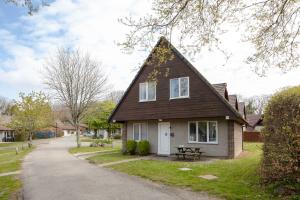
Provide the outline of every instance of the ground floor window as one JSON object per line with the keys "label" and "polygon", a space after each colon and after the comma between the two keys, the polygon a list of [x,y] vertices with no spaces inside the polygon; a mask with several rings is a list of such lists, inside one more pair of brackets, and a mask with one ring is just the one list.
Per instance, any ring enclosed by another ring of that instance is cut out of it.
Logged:
{"label": "ground floor window", "polygon": [[148,136],[147,124],[145,123],[136,123],[134,124],[133,125],[133,139],[137,141],[143,140],[147,140]]}
{"label": "ground floor window", "polygon": [[217,140],[218,134],[217,121],[194,121],[188,123],[188,141],[191,143],[216,143],[219,141]]}

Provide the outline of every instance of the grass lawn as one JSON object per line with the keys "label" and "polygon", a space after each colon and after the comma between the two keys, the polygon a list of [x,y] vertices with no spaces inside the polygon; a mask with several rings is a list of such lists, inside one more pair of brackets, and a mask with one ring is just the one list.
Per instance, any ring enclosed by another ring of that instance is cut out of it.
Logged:
{"label": "grass lawn", "polygon": [[90,137],[81,136],[83,137],[80,138],[81,142],[92,142],[96,140],[97,139],[94,139]]}
{"label": "grass lawn", "polygon": [[123,155],[120,151],[108,154],[99,154],[88,158],[87,161],[88,159],[91,163],[100,164],[106,163],[119,161],[123,160],[130,159],[138,157],[139,156],[131,155]]}
{"label": "grass lawn", "polygon": [[24,147],[28,144],[24,142],[12,142],[10,143],[0,143],[0,148],[3,147],[9,147],[22,146],[22,143]]}
{"label": "grass lawn", "polygon": [[[241,158],[233,160],[221,160],[211,163],[204,163],[182,162],[158,160],[141,160],[109,166],[114,169],[132,175],[134,175],[164,183],[164,184],[190,188],[195,191],[205,191],[211,194],[228,199],[247,199],[252,200],[259,199],[274,199],[269,193],[261,188],[259,184],[258,169],[261,156],[261,148],[262,144],[258,143],[245,143],[245,150],[248,151],[247,155]],[[207,180],[197,177],[200,175],[205,175],[207,174],[211,174],[220,178],[213,180]],[[181,171],[177,169],[182,167],[187,167],[193,169],[190,171]]]}
{"label": "grass lawn", "polygon": [[[15,171],[20,170],[23,157],[27,154],[32,151],[32,149],[24,148],[22,151],[20,148],[19,154],[16,155],[15,149],[12,147],[18,146],[22,143],[16,143],[10,143],[6,145],[1,144],[3,145],[1,147],[5,146],[5,147],[9,146],[13,148],[5,149],[1,149],[0,147],[0,173],[11,172]],[[0,177],[0,200],[8,199],[10,195],[16,191],[20,188],[21,188],[21,182],[16,176],[12,175],[10,176]],[[24,147],[28,147],[25,144]]]}
{"label": "grass lawn", "polygon": [[105,151],[109,150],[113,151],[115,150],[117,151],[121,150],[119,148],[105,147],[82,147],[78,148],[76,147],[72,147],[74,148],[70,148],[69,151],[71,154],[82,153],[92,152],[101,151]]}

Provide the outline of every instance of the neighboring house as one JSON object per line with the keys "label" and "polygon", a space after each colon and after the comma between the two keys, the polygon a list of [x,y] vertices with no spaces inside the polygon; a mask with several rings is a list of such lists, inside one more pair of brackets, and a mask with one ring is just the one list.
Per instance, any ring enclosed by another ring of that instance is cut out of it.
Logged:
{"label": "neighboring house", "polygon": [[[63,135],[66,136],[76,135],[76,127],[69,123],[67,123],[57,122],[56,124],[52,126],[52,130],[54,128],[53,132],[54,131],[57,132],[61,131],[65,134]],[[87,126],[84,124],[80,124],[79,127],[81,133],[82,133],[87,130]]]}
{"label": "neighboring house", "polygon": [[[242,126],[247,123],[238,111],[236,107],[231,106],[228,97],[228,93],[226,88],[226,84],[210,84],[195,67],[186,60],[166,39],[162,37],[155,47],[163,47],[167,45],[172,49],[173,58],[158,66],[154,65],[151,61],[152,55],[156,48],[151,53],[143,65],[109,118],[110,122],[117,122],[123,124],[123,132],[122,134],[123,144],[126,144],[126,140],[149,140],[151,147],[151,152],[160,155],[169,155],[176,152],[176,147],[181,145],[188,146],[199,146],[206,156],[212,156],[233,158],[239,155],[242,151]],[[156,78],[157,81],[152,81],[147,77],[156,69],[160,70]]]}
{"label": "neighboring house", "polygon": [[244,132],[243,137],[244,141],[257,142],[258,142],[262,141],[261,132],[262,127],[263,129],[263,115],[257,114],[249,114],[248,116],[247,114],[247,119],[248,125],[245,131]]}
{"label": "neighboring house", "polygon": [[15,140],[14,131],[14,130],[5,126],[1,125],[0,126],[0,142],[10,142]]}

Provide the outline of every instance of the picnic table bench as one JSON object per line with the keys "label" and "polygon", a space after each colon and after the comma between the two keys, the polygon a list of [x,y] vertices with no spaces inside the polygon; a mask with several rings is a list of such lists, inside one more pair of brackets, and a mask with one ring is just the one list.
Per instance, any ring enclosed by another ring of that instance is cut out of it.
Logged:
{"label": "picnic table bench", "polygon": [[175,154],[177,157],[178,160],[181,155],[183,159],[186,159],[187,157],[191,157],[195,160],[196,158],[200,159],[201,157],[201,155],[205,152],[200,151],[200,147],[184,147],[178,146],[180,147],[175,147],[177,148],[177,152]]}

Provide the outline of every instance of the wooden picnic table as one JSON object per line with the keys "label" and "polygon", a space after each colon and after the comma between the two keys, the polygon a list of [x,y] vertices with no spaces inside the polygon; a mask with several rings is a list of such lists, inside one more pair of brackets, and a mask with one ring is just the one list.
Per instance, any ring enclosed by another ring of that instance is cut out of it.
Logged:
{"label": "wooden picnic table", "polygon": [[194,161],[197,157],[199,160],[203,152],[200,151],[200,147],[183,146],[178,146],[180,147],[175,147],[177,148],[177,152],[175,154],[179,160],[180,155],[181,157],[182,155],[183,159],[186,159],[186,157],[193,157]]}

